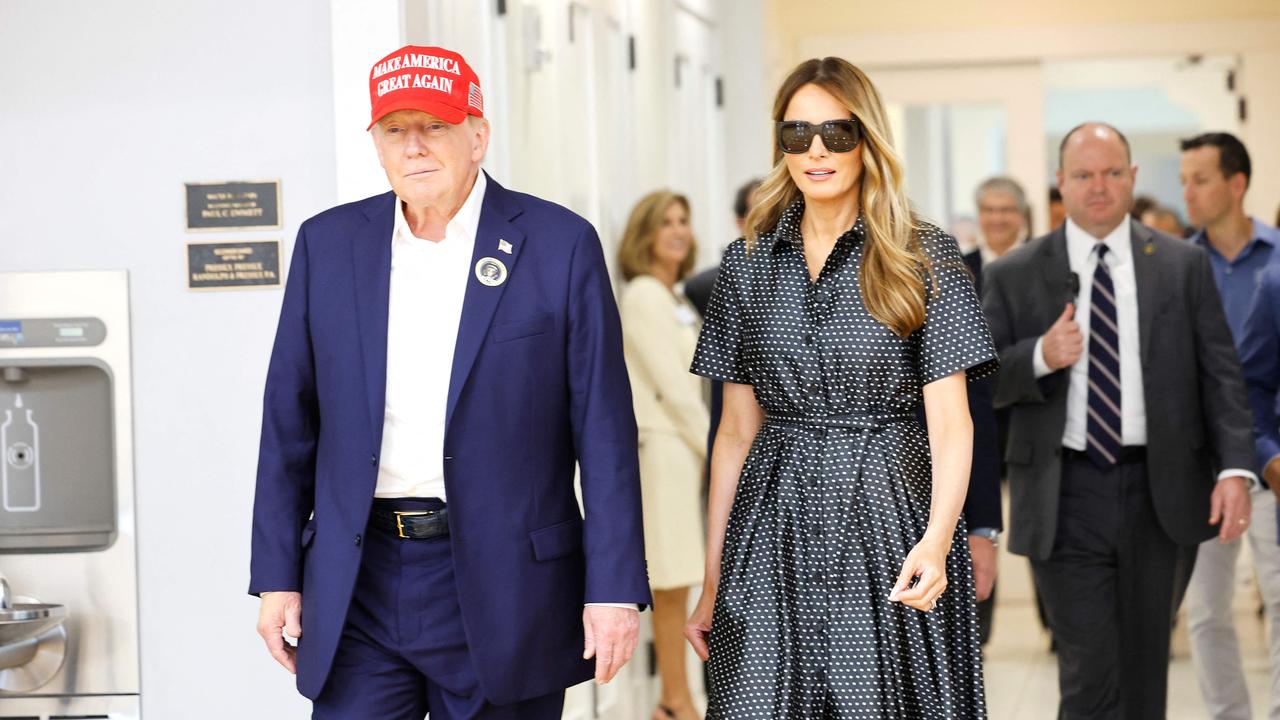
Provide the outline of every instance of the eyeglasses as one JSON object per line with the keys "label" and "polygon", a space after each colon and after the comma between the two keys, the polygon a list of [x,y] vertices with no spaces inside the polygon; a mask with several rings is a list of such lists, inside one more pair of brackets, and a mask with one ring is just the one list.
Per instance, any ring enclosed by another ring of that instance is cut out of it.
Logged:
{"label": "eyeglasses", "polygon": [[857,146],[861,136],[860,126],[856,118],[829,120],[817,125],[802,121],[783,121],[776,123],[779,148],[785,153],[798,154],[808,152],[814,136],[820,134],[825,148],[832,152],[842,153],[851,151]]}

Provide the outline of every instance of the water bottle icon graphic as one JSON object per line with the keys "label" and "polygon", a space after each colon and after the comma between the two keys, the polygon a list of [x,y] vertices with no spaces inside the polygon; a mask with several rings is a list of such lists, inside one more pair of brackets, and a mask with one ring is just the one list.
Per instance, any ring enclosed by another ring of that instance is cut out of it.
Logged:
{"label": "water bottle icon graphic", "polygon": [[39,510],[41,505],[41,495],[39,455],[39,428],[33,417],[32,409],[24,407],[22,396],[17,394],[14,408],[4,410],[4,422],[0,426],[0,450],[5,454],[0,461],[0,489],[4,510],[10,512],[34,512]]}

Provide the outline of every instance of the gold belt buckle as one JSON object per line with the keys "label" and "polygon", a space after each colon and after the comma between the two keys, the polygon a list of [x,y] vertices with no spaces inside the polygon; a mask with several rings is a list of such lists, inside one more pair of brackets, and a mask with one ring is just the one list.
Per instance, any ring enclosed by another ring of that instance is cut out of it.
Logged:
{"label": "gold belt buckle", "polygon": [[427,516],[434,515],[436,511],[394,511],[396,518],[396,523],[399,537],[406,539],[413,539],[404,534],[404,528],[402,518],[405,516]]}

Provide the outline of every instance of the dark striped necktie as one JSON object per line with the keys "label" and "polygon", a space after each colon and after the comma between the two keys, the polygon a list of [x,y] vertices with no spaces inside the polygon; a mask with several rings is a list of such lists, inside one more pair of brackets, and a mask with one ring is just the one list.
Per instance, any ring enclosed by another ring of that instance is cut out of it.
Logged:
{"label": "dark striped necktie", "polygon": [[1088,357],[1087,432],[1086,453],[1099,468],[1107,469],[1116,465],[1122,445],[1122,425],[1120,371],[1120,343],[1114,285],[1107,263],[1108,247],[1100,242],[1096,244],[1097,264],[1092,282]]}

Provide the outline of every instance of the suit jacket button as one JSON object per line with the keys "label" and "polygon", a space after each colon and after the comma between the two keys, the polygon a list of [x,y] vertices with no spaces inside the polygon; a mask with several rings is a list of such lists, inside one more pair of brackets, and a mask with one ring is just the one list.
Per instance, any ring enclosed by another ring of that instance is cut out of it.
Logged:
{"label": "suit jacket button", "polygon": [[361,546],[362,538],[361,534],[356,534],[354,540],[354,545],[358,547]]}
{"label": "suit jacket button", "polygon": [[376,466],[378,461],[377,456],[375,455],[371,455],[371,465]]}

